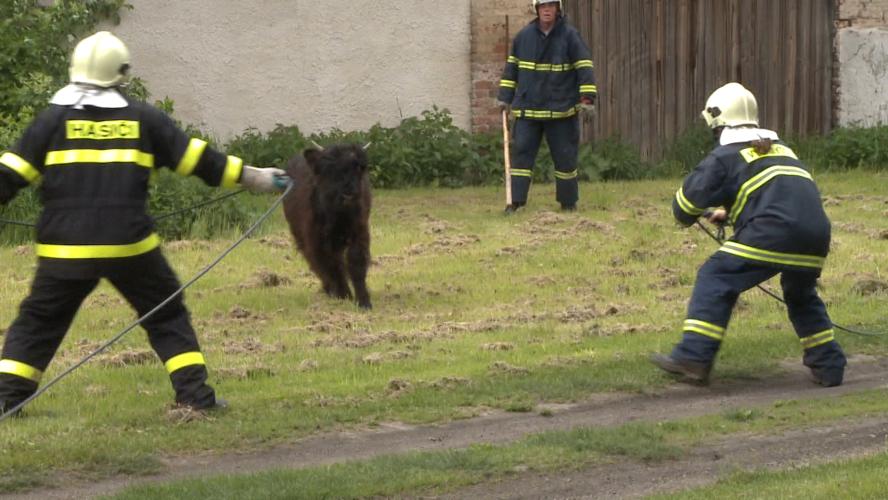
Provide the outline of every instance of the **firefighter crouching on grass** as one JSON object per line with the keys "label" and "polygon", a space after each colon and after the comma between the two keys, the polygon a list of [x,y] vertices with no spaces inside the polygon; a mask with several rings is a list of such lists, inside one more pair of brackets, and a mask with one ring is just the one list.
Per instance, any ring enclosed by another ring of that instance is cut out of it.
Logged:
{"label": "firefighter crouching on grass", "polygon": [[[132,100],[120,93],[118,88],[127,81],[130,62],[128,48],[110,32],[99,32],[81,41],[74,50],[70,67],[70,83],[55,94],[48,107],[31,123],[15,146],[0,156],[0,203],[7,203],[22,187],[37,184],[43,207],[36,229],[38,265],[29,296],[22,302],[19,314],[7,331],[0,364],[0,414],[34,394],[43,375],[83,301],[104,277],[124,296],[140,317],[164,301],[180,287],[179,281],[161,253],[152,218],[145,212],[149,179],[155,167],[168,167],[183,175],[196,175],[209,185],[231,187],[240,184],[254,193],[282,190],[282,169],[259,169],[244,165],[242,159],[215,151],[202,140],[189,138],[167,115],[152,106]],[[207,368],[181,295],[143,323],[150,342],[169,374],[177,403],[201,410],[225,405],[207,383]]]}
{"label": "firefighter crouching on grass", "polygon": [[829,250],[830,240],[830,223],[824,211],[820,194],[809,172],[791,149],[781,142],[775,132],[758,128],[757,103],[752,93],[738,83],[730,83],[715,91],[708,99],[702,115],[716,136],[717,146],[685,179],[673,202],[673,215],[683,226],[691,226],[710,207],[722,207],[708,215],[710,222],[733,224],[733,236],[699,269],[683,330],[683,337],[669,355],[654,355],[651,360],[659,367],[688,381],[706,383],[739,294],[779,274],[789,318],[804,350],[803,362],[810,370],[815,382],[828,387],[842,384],[846,358],[835,338],[832,324],[822,300],[818,297],[815,286]]}
{"label": "firefighter crouching on grass", "polygon": [[511,180],[512,204],[506,208],[506,213],[510,213],[526,204],[536,157],[544,134],[555,166],[556,198],[565,212],[575,210],[578,199],[577,162],[580,132],[577,112],[589,112],[594,105],[597,94],[590,51],[577,30],[568,24],[562,15],[561,0],[532,0],[538,17],[518,33],[513,42],[500,84],[498,99],[501,109],[511,112],[516,118],[513,133]]}

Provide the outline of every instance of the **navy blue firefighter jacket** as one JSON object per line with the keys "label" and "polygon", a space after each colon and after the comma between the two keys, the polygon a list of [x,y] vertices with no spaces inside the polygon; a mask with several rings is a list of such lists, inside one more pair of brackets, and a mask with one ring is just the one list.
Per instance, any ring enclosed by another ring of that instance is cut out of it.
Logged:
{"label": "navy blue firefighter jacket", "polygon": [[243,164],[240,158],[223,154],[210,147],[205,141],[187,136],[166,114],[154,107],[127,98],[128,106],[122,108],[76,107],[52,105],[39,115],[10,150],[0,153],[0,204],[7,203],[21,188],[35,184],[44,207],[36,226],[37,255],[46,267],[69,278],[91,277],[92,263],[141,255],[157,248],[161,242],[154,230],[154,221],[146,212],[150,178],[157,168],[167,167],[182,175],[195,175],[211,186],[234,187],[240,180]]}
{"label": "navy blue firefighter jacket", "polygon": [[535,19],[515,36],[499,87],[498,100],[512,105],[513,114],[519,118],[543,120],[565,118],[576,115],[581,96],[594,99],[597,93],[590,51],[578,32],[561,15],[547,36],[539,29],[539,19]]}
{"label": "navy blue firefighter jacket", "polygon": [[[728,221],[733,225],[734,233],[719,250],[763,265],[785,269],[819,271],[823,266],[829,250],[831,228],[829,220],[823,208],[821,196],[809,172],[792,150],[779,140],[775,140],[767,154],[758,154],[749,141],[728,143],[717,147],[685,178],[672,203],[674,217],[683,225],[690,227],[708,207],[724,207],[728,213]],[[746,130],[753,133],[760,132],[776,136],[773,132],[759,129]]]}

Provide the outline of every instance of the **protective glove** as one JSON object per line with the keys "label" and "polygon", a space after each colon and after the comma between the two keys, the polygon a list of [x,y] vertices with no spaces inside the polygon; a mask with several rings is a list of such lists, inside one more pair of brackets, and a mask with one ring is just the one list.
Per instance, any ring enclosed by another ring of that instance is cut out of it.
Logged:
{"label": "protective glove", "polygon": [[244,188],[253,193],[265,193],[280,192],[284,190],[290,181],[284,170],[277,168],[258,168],[245,165],[241,175],[240,183]]}
{"label": "protective glove", "polygon": [[707,210],[702,214],[709,222],[713,224],[724,225],[727,219],[727,214],[726,210],[721,208],[711,210]]}
{"label": "protective glove", "polygon": [[588,117],[593,115],[595,111],[595,99],[587,96],[583,96],[580,100],[580,111],[583,115]]}
{"label": "protective glove", "polygon": [[497,101],[497,105],[500,110],[501,113],[504,112],[508,115],[511,114],[511,104],[501,101]]}

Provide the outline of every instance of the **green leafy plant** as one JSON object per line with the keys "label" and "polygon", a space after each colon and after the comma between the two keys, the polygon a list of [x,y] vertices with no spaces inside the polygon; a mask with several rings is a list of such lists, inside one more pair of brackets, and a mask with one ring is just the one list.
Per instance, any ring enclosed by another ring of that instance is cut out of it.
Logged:
{"label": "green leafy plant", "polygon": [[57,88],[67,80],[68,56],[74,42],[90,31],[101,21],[119,22],[120,8],[128,7],[124,0],[57,0],[47,7],[42,6],[35,0],[0,0],[0,85],[0,116],[19,116],[23,109],[41,109]]}

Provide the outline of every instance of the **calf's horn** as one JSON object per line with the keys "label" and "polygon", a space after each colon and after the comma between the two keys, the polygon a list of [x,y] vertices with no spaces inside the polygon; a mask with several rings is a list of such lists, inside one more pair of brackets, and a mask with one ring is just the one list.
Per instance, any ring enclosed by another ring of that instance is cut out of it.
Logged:
{"label": "calf's horn", "polygon": [[373,144],[372,140],[371,142],[369,142],[361,148],[365,151],[369,149],[369,147]]}
{"label": "calf's horn", "polygon": [[321,151],[324,151],[325,148],[321,145],[316,142],[315,140],[310,140],[311,144]]}

